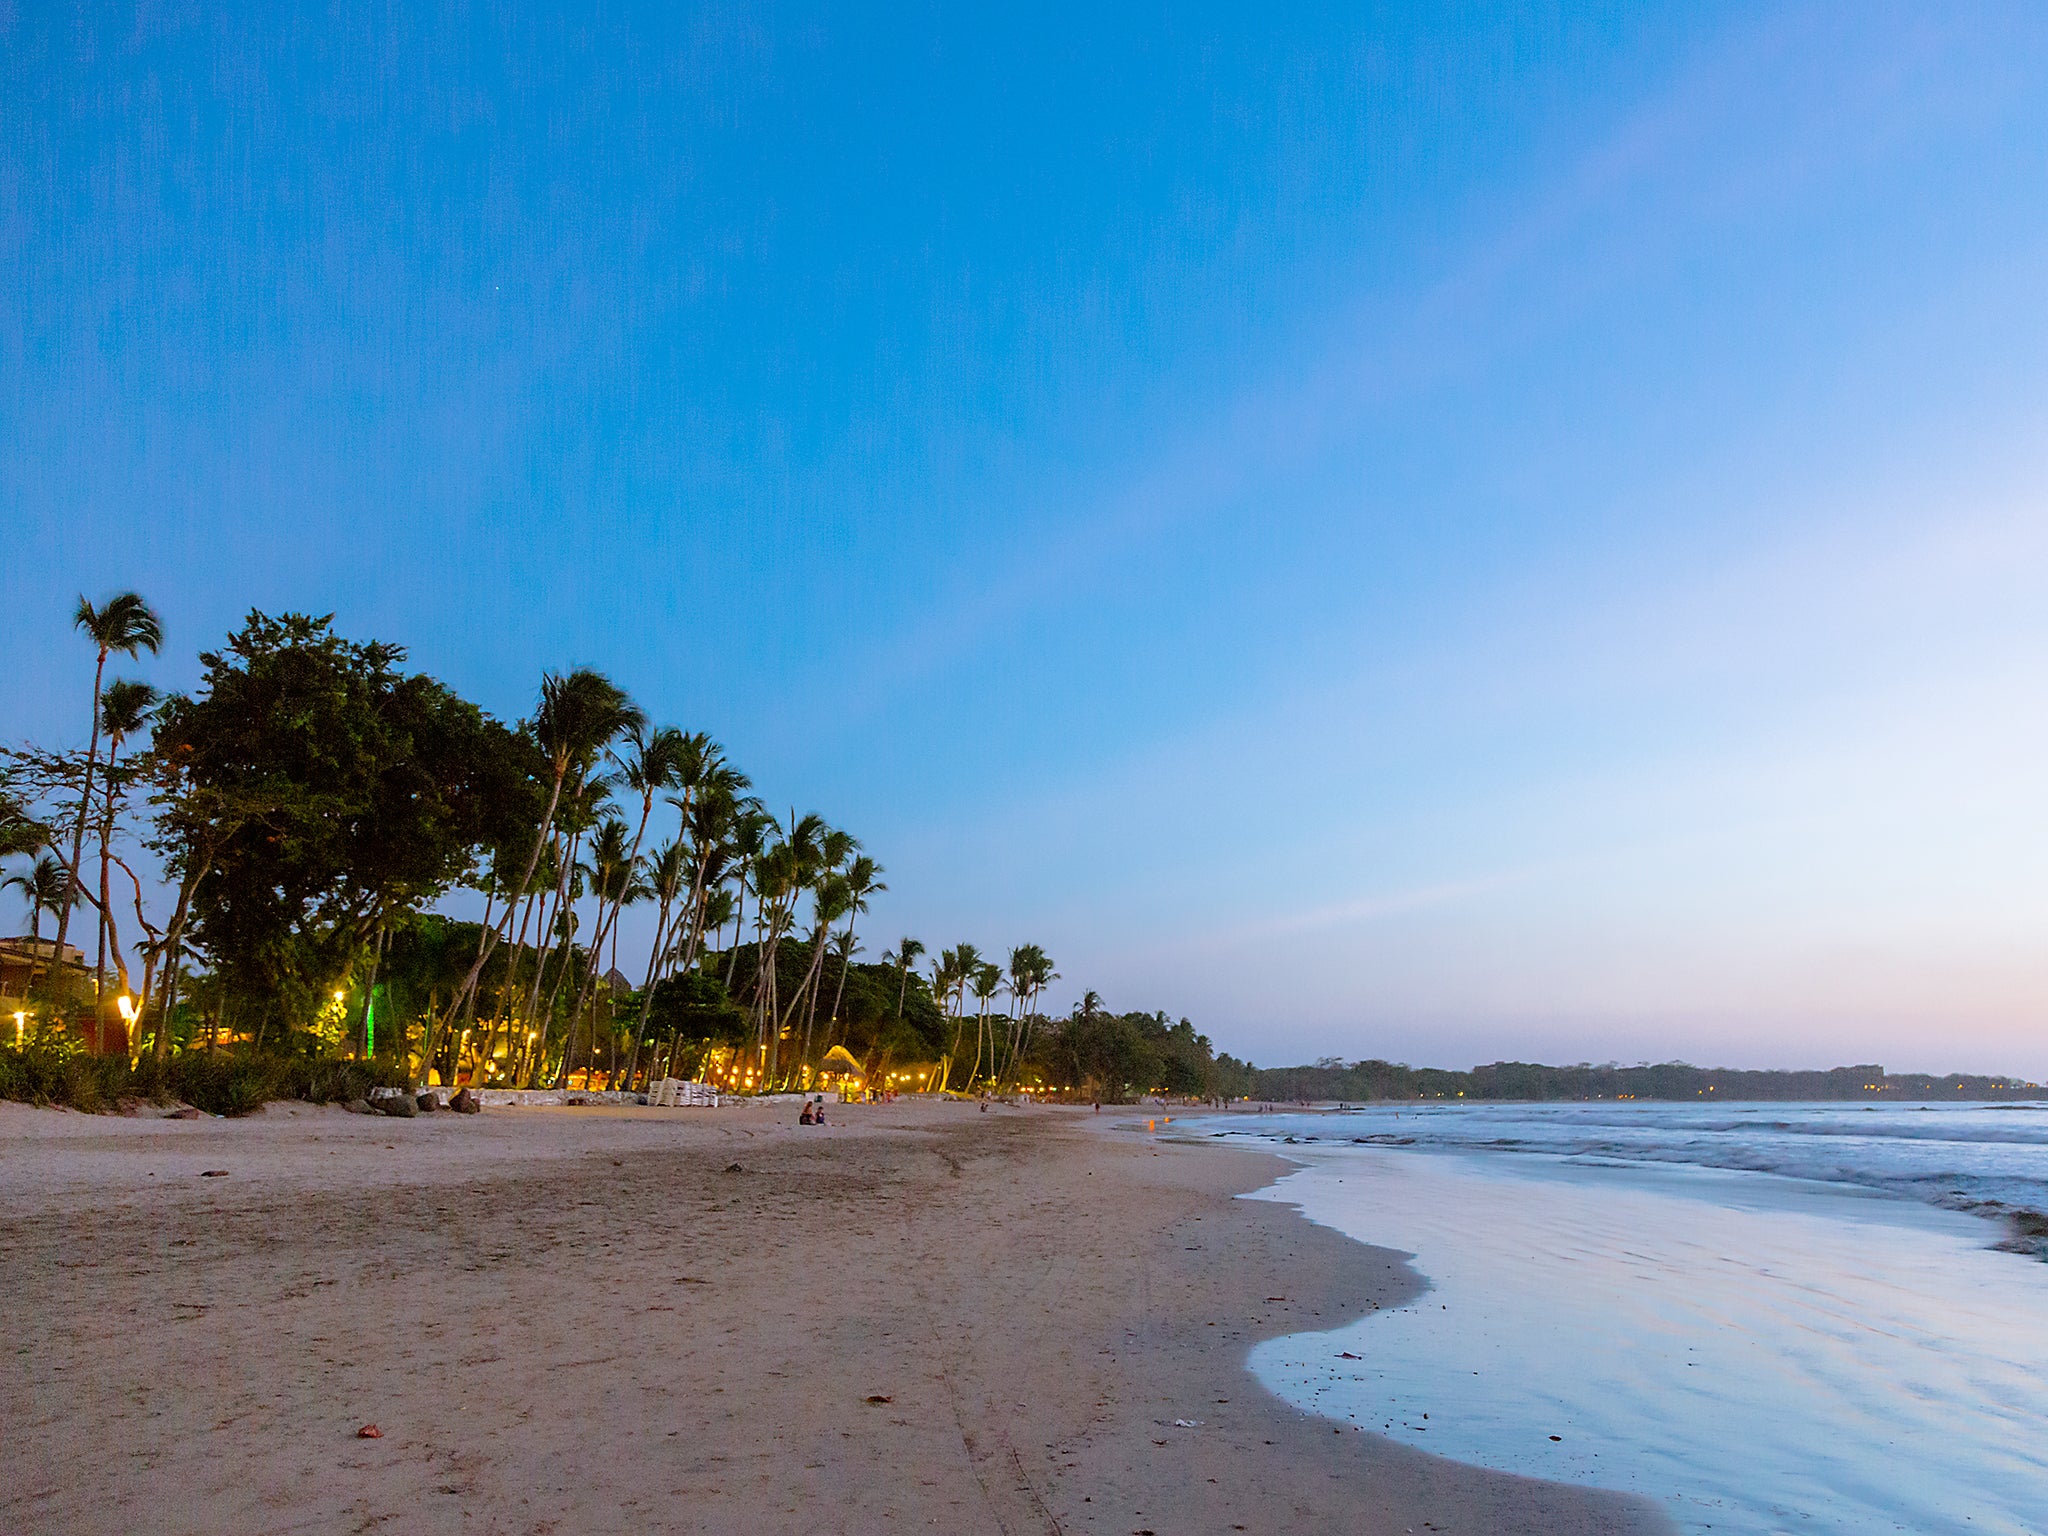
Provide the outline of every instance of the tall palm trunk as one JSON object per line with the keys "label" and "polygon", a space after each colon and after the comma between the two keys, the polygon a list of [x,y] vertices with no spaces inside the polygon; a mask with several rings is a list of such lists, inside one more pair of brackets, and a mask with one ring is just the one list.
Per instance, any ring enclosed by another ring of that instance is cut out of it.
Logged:
{"label": "tall palm trunk", "polygon": [[956,1027],[951,1048],[948,1053],[949,1066],[947,1072],[947,1079],[950,1080],[950,1062],[957,1060],[961,1038],[964,1032],[964,1013],[955,1006],[953,1013]]}
{"label": "tall palm trunk", "polygon": [[657,925],[650,949],[627,1069],[628,1089],[637,1078],[639,1058],[657,966],[664,947],[670,915],[671,897],[664,895],[661,899],[657,914]]}
{"label": "tall palm trunk", "polygon": [[[429,1039],[433,1039],[438,1030],[444,1049],[451,1040],[453,1044],[446,1081],[452,1085],[459,1074],[461,1043],[474,1021],[475,995],[473,988],[466,1002],[459,999],[452,1001],[448,1014],[443,1018],[436,1005],[428,1031]],[[487,942],[492,931],[491,910],[498,880],[494,877],[486,893],[486,903],[480,924],[476,962],[479,967],[488,953]],[[507,895],[507,915],[517,901],[517,892]],[[458,1031],[456,1015],[460,1012],[460,1027]],[[501,985],[500,1004],[503,990]]]}
{"label": "tall palm trunk", "polygon": [[[528,891],[519,926],[506,960],[504,978],[497,991],[492,1012],[484,1024],[479,1061],[486,1065],[494,1058],[499,1030],[514,1028],[514,1021],[507,1013],[506,1002],[508,993],[515,997],[519,966],[525,944],[528,924],[533,917],[535,902],[544,893]],[[477,997],[477,988],[472,986],[469,1000],[462,1011],[465,1021],[473,1019]],[[509,917],[518,903],[519,892],[508,893],[506,910],[501,919],[509,929]],[[458,1058],[451,1066],[451,1078],[459,1073],[460,1036],[456,1036]],[[473,1086],[482,1087],[482,1066],[472,1072]],[[484,940],[490,930],[480,935],[480,955],[484,955]],[[489,914],[489,897],[487,893],[486,918]]]}
{"label": "tall palm trunk", "polygon": [[[524,891],[530,883],[543,849],[552,831],[569,765],[565,759],[555,764],[548,804],[538,827],[526,865],[514,891]],[[505,936],[496,930],[488,930],[480,942],[479,951],[450,1005],[449,1014],[450,1020],[470,1001],[490,951]],[[500,926],[508,928],[513,904],[510,900]]]}
{"label": "tall palm trunk", "polygon": [[735,934],[733,946],[728,958],[724,982],[729,992],[731,987],[744,928],[744,905],[749,886],[746,869],[742,866],[735,905]]}
{"label": "tall palm trunk", "polygon": [[548,1020],[552,1018],[554,993],[559,991],[560,971],[544,1018],[539,1012],[547,961],[547,950],[556,943],[552,935],[557,927],[565,930],[561,942],[565,954],[572,953],[574,923],[569,901],[580,837],[579,832],[566,839],[557,838],[560,869],[551,907],[543,904],[540,926],[535,937],[536,962],[534,975],[523,1011],[529,1029],[539,1031],[544,1039]]}
{"label": "tall palm trunk", "polygon": [[[496,1017],[502,1019],[506,1028],[515,1032],[513,1051],[516,1069],[511,1081],[521,1085],[532,1042],[515,1034],[523,1026],[530,1034],[534,1023],[520,1001],[525,995],[524,967],[529,946],[533,953],[533,964],[537,968],[543,964],[547,944],[546,911],[552,888],[544,887],[527,893],[516,936],[506,962],[496,1001]],[[530,929],[533,937],[530,947],[528,939]]]}
{"label": "tall palm trunk", "polygon": [[[826,927],[819,923],[812,944],[811,962],[798,994],[798,1001],[807,1001],[802,1049],[798,1065],[807,1066],[810,1060],[812,1047],[816,999],[820,984],[825,948]],[[792,1014],[797,1004],[793,1001]]]}
{"label": "tall palm trunk", "polygon": [[681,974],[686,975],[695,967],[703,936],[703,918],[709,893],[707,887],[713,851],[707,848],[700,851],[691,885],[688,907],[688,930],[687,943],[678,969]]}
{"label": "tall palm trunk", "polygon": [[1005,1018],[1007,1029],[1003,1050],[999,1052],[999,1060],[995,1066],[994,1075],[999,1087],[1007,1081],[1016,1058],[1016,1044],[1018,1036],[1017,1012],[1019,1004],[1019,994],[1013,990],[1011,996],[1011,1003]]}
{"label": "tall palm trunk", "polygon": [[582,1017],[587,1009],[593,1013],[593,1045],[592,1066],[595,1064],[594,1041],[594,1012],[596,1000],[596,982],[601,972],[603,947],[612,934],[620,904],[607,905],[606,898],[600,895],[596,924],[587,950],[588,960],[571,1012],[572,1019]]}
{"label": "tall palm trunk", "polygon": [[[548,1023],[553,1019],[564,987],[576,964],[575,938],[579,923],[573,902],[565,906],[557,904],[557,920],[563,931],[557,955],[554,978],[548,988],[545,1003],[535,1024],[544,1040]],[[552,1084],[556,1089],[566,1088],[568,1075],[572,1068],[579,1021],[572,1013],[567,1019],[562,1055]]]}
{"label": "tall palm trunk", "polygon": [[189,916],[191,900],[198,885],[210,872],[214,859],[214,851],[209,847],[195,869],[188,869],[180,887],[178,897],[171,919],[165,930],[164,947],[166,974],[166,993],[159,1011],[160,1019],[154,1042],[154,1058],[160,1067],[169,1057],[170,1012],[175,1006],[177,993],[179,946]]}
{"label": "tall palm trunk", "polygon": [[[116,765],[120,741],[118,737],[110,739],[104,790],[104,807],[99,826],[99,899],[98,948],[95,971],[95,997],[103,999],[105,975],[112,928],[110,880],[111,839],[115,815]],[[121,963],[123,993],[127,992],[125,963]]]}
{"label": "tall palm trunk", "polygon": [[834,1039],[827,1044],[836,1043],[840,1032],[837,1025],[847,974],[850,969],[853,953],[853,938],[858,912],[849,913],[848,923],[845,932],[845,955],[841,961],[840,970],[829,1020]]}
{"label": "tall palm trunk", "polygon": [[[509,1081],[515,1086],[527,1086],[523,1075],[531,1054],[531,1039],[522,1040],[515,1034],[522,1024],[531,1032],[534,1026],[533,1014],[550,945],[551,901],[560,887],[543,887],[527,891],[516,937],[498,991],[494,1013],[487,1030],[492,1046],[499,1026],[514,1032],[510,1053],[515,1069]],[[527,950],[529,929],[532,933],[533,978],[529,986],[522,970]],[[558,851],[564,844],[559,832],[551,840]]]}
{"label": "tall palm trunk", "polygon": [[777,964],[780,943],[789,916],[793,914],[793,901],[787,911],[780,903],[769,908],[770,918],[757,964],[756,995],[763,1056],[762,1067],[764,1085],[776,1081],[780,1066],[779,968]]}
{"label": "tall palm trunk", "polygon": [[[593,954],[600,952],[608,934],[615,926],[622,911],[637,863],[638,854],[651,813],[653,793],[650,789],[643,797],[643,811],[617,882],[618,894],[608,900],[606,894],[600,889],[597,922],[593,937]],[[593,993],[592,979],[597,968],[594,960],[572,1013],[581,1012],[585,999]],[[616,1050],[614,1046],[612,1069],[616,1069]]]}
{"label": "tall palm trunk", "polygon": [[70,915],[79,885],[79,875],[85,829],[92,800],[93,782],[101,730],[100,707],[104,667],[110,651],[101,647],[97,656],[92,694],[92,725],[91,738],[77,813],[74,823],[70,858],[67,866],[68,876],[61,908],[50,973],[53,978],[57,976],[67,935]]}

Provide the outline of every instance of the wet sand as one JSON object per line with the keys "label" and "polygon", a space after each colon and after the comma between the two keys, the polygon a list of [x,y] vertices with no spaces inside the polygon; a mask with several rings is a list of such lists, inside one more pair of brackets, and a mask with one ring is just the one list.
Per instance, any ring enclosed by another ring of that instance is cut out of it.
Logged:
{"label": "wet sand", "polygon": [[1244,1371],[1249,1344],[1399,1302],[1421,1283],[1400,1255],[1355,1244],[1272,1202],[1232,1200],[1280,1171],[1270,1155],[1142,1135],[1128,1115],[916,1102],[844,1109],[822,1130],[793,1125],[793,1105],[707,1110],[513,1110],[393,1121],[298,1105],[236,1122],[122,1121],[0,1106],[0,1530],[52,1532],[992,1532],[1616,1533],[1667,1530],[1648,1505],[1449,1463],[1291,1409]]}

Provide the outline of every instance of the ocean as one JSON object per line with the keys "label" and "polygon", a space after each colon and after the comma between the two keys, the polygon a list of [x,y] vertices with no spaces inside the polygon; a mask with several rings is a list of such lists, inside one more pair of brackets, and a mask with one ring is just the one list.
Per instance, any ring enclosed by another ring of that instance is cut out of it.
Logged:
{"label": "ocean", "polygon": [[1251,1368],[1274,1392],[1308,1410],[1459,1460],[1517,1473],[1629,1491],[1658,1502],[1684,1532],[2037,1536],[2048,1531],[2048,1274],[2035,1213],[2048,1211],[2048,1111],[2030,1105],[1559,1104],[1377,1105],[1340,1113],[1177,1120],[1173,1128],[1269,1142],[1302,1165],[1263,1192],[1360,1241],[1409,1252],[1428,1289],[1414,1301],[1331,1331],[1272,1339],[1253,1350]]}

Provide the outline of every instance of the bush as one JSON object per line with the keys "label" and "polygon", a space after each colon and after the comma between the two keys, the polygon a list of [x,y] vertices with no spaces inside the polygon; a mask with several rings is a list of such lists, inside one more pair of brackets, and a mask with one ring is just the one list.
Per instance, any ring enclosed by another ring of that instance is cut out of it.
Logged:
{"label": "bush", "polygon": [[322,1103],[366,1097],[373,1086],[408,1087],[410,1079],[398,1065],[269,1053],[182,1051],[160,1066],[146,1055],[132,1070],[123,1056],[89,1056],[63,1037],[48,1037],[18,1046],[0,1046],[0,1098],[42,1105],[58,1105],[86,1112],[112,1112],[123,1099],[161,1103],[184,1102],[216,1115],[244,1115],[277,1098]]}
{"label": "bush", "polygon": [[123,1057],[97,1057],[82,1052],[75,1043],[62,1037],[43,1037],[15,1046],[0,1047],[0,1097],[40,1104],[61,1104],[93,1113],[113,1108],[121,1093],[127,1069]]}

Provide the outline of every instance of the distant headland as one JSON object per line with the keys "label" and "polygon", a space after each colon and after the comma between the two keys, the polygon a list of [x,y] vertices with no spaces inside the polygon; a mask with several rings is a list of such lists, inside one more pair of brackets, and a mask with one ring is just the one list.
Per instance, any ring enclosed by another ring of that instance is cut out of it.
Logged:
{"label": "distant headland", "polygon": [[1919,1101],[1968,1102],[2033,1100],[2048,1097],[2048,1087],[2010,1075],[1890,1073],[1874,1064],[1807,1070],[1744,1070],[1700,1067],[1681,1062],[1634,1065],[1547,1065],[1502,1061],[1464,1071],[1416,1067],[1379,1060],[1342,1061],[1327,1058],[1312,1065],[1254,1070],[1253,1097],[1274,1101],[1469,1100],[1558,1101]]}

